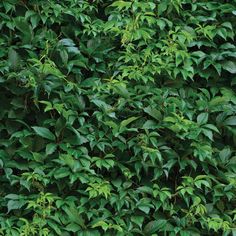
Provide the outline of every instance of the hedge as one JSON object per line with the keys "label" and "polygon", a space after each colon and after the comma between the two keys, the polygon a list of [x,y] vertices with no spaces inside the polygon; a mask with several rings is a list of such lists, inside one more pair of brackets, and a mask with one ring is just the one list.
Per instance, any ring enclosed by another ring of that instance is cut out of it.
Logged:
{"label": "hedge", "polygon": [[236,43],[235,39],[236,17],[236,0],[138,0],[122,1],[100,0],[1,0],[0,5],[0,150],[0,236],[111,236],[169,236],[236,235]]}

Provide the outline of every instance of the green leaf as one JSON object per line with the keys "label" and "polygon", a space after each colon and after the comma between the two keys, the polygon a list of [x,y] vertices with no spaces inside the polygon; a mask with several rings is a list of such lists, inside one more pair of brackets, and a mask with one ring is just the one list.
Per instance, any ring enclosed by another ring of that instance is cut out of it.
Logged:
{"label": "green leaf", "polygon": [[157,24],[160,28],[162,30],[165,28],[166,24],[164,20],[157,19],[156,22]]}
{"label": "green leaf", "polygon": [[51,141],[55,141],[55,136],[49,129],[42,127],[34,126],[32,127],[33,129],[36,133],[38,135],[46,139],[53,140]]}
{"label": "green leaf", "polygon": [[81,231],[81,227],[77,224],[75,223],[71,223],[66,226],[66,230],[74,233],[79,232]]}
{"label": "green leaf", "polygon": [[147,120],[143,125],[143,127],[141,128],[146,129],[156,129],[158,127],[156,122],[152,120]]}
{"label": "green leaf", "polygon": [[138,225],[141,229],[142,227],[142,225],[144,221],[144,217],[142,216],[131,216],[131,221]]}
{"label": "green leaf", "polygon": [[153,192],[152,188],[147,186],[142,186],[136,189],[141,192],[142,194],[142,192],[145,193],[152,194]]}
{"label": "green leaf", "polygon": [[62,233],[61,229],[60,229],[59,225],[56,224],[56,222],[48,221],[47,220],[47,224],[58,234],[56,235],[61,235]]}
{"label": "green leaf", "polygon": [[139,118],[140,117],[131,117],[127,119],[122,121],[120,125],[120,129],[125,127],[131,123]]}
{"label": "green leaf", "polygon": [[18,67],[20,59],[19,54],[12,48],[9,49],[8,57],[9,63],[11,68],[16,69]]}
{"label": "green leaf", "polygon": [[167,223],[167,221],[163,219],[159,219],[161,220],[155,220],[150,222],[145,226],[144,231],[146,234],[150,235],[157,232],[164,227]]}
{"label": "green leaf", "polygon": [[57,147],[57,145],[53,143],[49,143],[51,144],[47,144],[46,149],[46,155],[50,155],[56,151]]}
{"label": "green leaf", "polygon": [[19,209],[25,204],[24,201],[10,200],[9,200],[7,204],[7,206],[8,212],[6,213],[8,213],[13,210]]}
{"label": "green leaf", "polygon": [[214,131],[218,133],[220,133],[220,132],[216,126],[211,124],[207,124],[203,126],[203,127]]}
{"label": "green leaf", "polygon": [[116,7],[118,7],[121,11],[123,8],[127,9],[131,7],[132,3],[131,2],[123,1],[115,1],[115,2],[111,4],[111,6]]}
{"label": "green leaf", "polygon": [[150,207],[146,205],[139,205],[138,208],[142,211],[147,214],[150,212]]}
{"label": "green leaf", "polygon": [[79,212],[79,210],[75,208],[71,207],[65,207],[64,210],[69,218],[71,223],[73,222],[79,225],[80,227],[85,228],[85,225],[84,220]]}
{"label": "green leaf", "polygon": [[159,121],[161,120],[162,116],[160,112],[161,111],[156,110],[158,109],[152,108],[151,106],[147,106],[149,107],[144,108],[144,112],[148,114],[155,119]]}
{"label": "green leaf", "polygon": [[113,87],[114,91],[120,95],[121,96],[127,99],[127,98],[131,97],[130,96],[129,92],[125,86],[121,85],[115,85],[117,84],[113,85]]}
{"label": "green leaf", "polygon": [[69,168],[63,167],[62,167],[58,169],[54,172],[54,177],[57,179],[59,179],[67,177],[70,173],[68,169]]}
{"label": "green leaf", "polygon": [[236,116],[232,116],[228,118],[224,121],[224,123],[225,125],[234,126],[236,125]]}
{"label": "green leaf", "polygon": [[158,14],[160,15],[167,10],[168,4],[166,1],[163,1],[159,4],[158,5],[157,9],[158,7]]}
{"label": "green leaf", "polygon": [[24,35],[24,38],[23,38],[27,44],[30,40],[31,42],[32,34],[32,28],[29,23],[28,23],[24,17],[16,17],[14,20],[15,25],[18,30]]}
{"label": "green leaf", "polygon": [[67,54],[66,50],[61,50],[60,52],[60,56],[62,60],[63,63],[66,64],[67,64],[68,60],[68,52]]}
{"label": "green leaf", "polygon": [[236,62],[231,61],[227,61],[222,64],[223,69],[224,69],[233,74],[235,74],[236,72]]}
{"label": "green leaf", "polygon": [[0,159],[0,167],[2,168],[4,166],[4,162]]}
{"label": "green leaf", "polygon": [[208,113],[202,113],[198,115],[197,119],[197,123],[201,125],[206,124],[208,120]]}
{"label": "green leaf", "polygon": [[225,162],[227,160],[229,160],[227,159],[231,156],[231,152],[232,153],[230,148],[228,147],[226,147],[220,151],[219,155],[222,161]]}
{"label": "green leaf", "polygon": [[17,200],[20,199],[20,195],[14,194],[9,194],[4,197],[7,199]]}
{"label": "green leaf", "polygon": [[218,106],[226,104],[229,100],[229,99],[230,98],[217,96],[213,98],[209,103],[209,104],[214,110],[215,106]]}

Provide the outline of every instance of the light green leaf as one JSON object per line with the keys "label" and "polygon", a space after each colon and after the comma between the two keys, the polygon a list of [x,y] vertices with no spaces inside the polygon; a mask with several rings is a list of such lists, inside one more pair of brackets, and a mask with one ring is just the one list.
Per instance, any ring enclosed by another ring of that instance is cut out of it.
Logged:
{"label": "light green leaf", "polygon": [[236,62],[231,61],[227,61],[222,64],[223,69],[224,69],[233,74],[236,74]]}
{"label": "light green leaf", "polygon": [[120,129],[124,128],[125,127],[131,123],[132,122],[138,119],[140,117],[131,117],[127,119],[122,121],[120,125]]}
{"label": "light green leaf", "polygon": [[236,125],[236,116],[232,116],[228,118],[224,121],[224,123],[225,125],[234,126]]}
{"label": "light green leaf", "polygon": [[201,125],[204,124],[206,124],[208,120],[208,113],[204,112],[206,113],[202,113],[198,115],[197,119],[197,123]]}

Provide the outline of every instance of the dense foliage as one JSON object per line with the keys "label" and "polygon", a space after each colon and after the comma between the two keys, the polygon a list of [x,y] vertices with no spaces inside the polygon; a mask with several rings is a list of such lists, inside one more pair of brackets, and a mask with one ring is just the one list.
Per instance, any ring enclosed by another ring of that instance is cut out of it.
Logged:
{"label": "dense foliage", "polygon": [[104,236],[113,235],[135,236],[168,235],[173,236],[236,235],[236,94],[236,48],[235,44],[236,0],[137,0],[123,1],[101,0],[1,0],[0,5],[0,110],[0,177],[0,236],[43,236],[52,235]]}

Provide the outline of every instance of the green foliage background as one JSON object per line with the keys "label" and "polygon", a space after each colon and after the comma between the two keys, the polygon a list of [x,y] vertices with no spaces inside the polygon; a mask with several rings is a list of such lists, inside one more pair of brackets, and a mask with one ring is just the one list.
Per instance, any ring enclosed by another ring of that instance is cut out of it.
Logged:
{"label": "green foliage background", "polygon": [[80,236],[119,235],[131,236],[146,235],[194,236],[207,235],[236,235],[236,157],[235,153],[236,141],[236,52],[235,39],[236,17],[236,1],[210,0],[134,0],[130,1],[80,0],[2,0],[0,4],[0,120],[0,185],[0,236],[49,236],[58,235],[63,236],[76,235]]}

